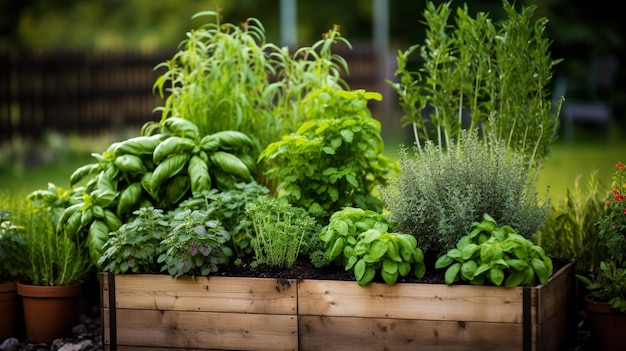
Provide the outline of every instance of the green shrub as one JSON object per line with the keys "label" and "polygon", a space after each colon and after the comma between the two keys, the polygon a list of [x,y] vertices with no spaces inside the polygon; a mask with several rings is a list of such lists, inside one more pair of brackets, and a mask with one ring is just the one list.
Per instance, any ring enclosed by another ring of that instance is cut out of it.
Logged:
{"label": "green shrub", "polygon": [[400,164],[401,174],[390,185],[381,189],[382,198],[393,222],[397,224],[396,231],[411,234],[416,237],[419,246],[424,250],[440,255],[455,247],[456,243],[467,231],[472,223],[482,219],[484,213],[489,213],[496,221],[509,225],[526,238],[530,238],[543,224],[549,211],[549,201],[538,206],[535,185],[529,182],[528,172],[520,155],[510,151],[501,143],[487,144],[479,138],[476,132],[462,132],[457,148],[454,143],[447,151],[429,142],[421,152],[416,151],[414,159],[410,158],[406,149],[401,150]]}
{"label": "green shrub", "polygon": [[260,161],[268,163],[268,178],[277,182],[278,196],[285,197],[291,204],[304,208],[317,217],[327,218],[334,212],[346,206],[353,206],[380,211],[383,203],[373,194],[377,187],[385,184],[397,169],[397,164],[383,154],[384,144],[381,135],[381,123],[372,117],[367,105],[368,100],[381,98],[380,94],[361,90],[351,91],[336,89],[327,86],[312,93],[307,97],[307,120],[297,131],[269,145],[260,156]]}

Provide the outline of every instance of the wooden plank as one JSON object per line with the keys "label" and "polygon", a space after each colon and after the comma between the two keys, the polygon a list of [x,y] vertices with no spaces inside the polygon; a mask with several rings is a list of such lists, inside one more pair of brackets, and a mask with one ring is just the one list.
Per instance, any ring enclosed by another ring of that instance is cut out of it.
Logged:
{"label": "wooden plank", "polygon": [[383,283],[372,283],[362,288],[355,282],[320,280],[305,280],[298,283],[298,315],[307,315],[416,319],[450,321],[512,323],[522,323],[522,289],[497,287],[460,285],[447,286],[442,284],[417,284],[401,283],[390,286]]}
{"label": "wooden plank", "polygon": [[576,322],[576,303],[575,288],[576,290],[575,266],[573,262],[570,262],[553,275],[548,284],[537,288],[537,325],[533,329],[534,333],[533,338],[537,350],[557,351],[562,349],[575,334]]}
{"label": "wooden plank", "polygon": [[233,350],[296,350],[298,346],[298,328],[297,317],[293,315],[245,314],[228,313],[161,311],[130,309],[117,309],[117,345],[124,346],[141,346],[159,348],[166,348],[170,347],[187,349],[194,348]]}
{"label": "wooden plank", "polygon": [[518,351],[522,350],[521,324],[442,321],[339,317],[299,316],[300,344],[300,351],[309,351],[326,350],[330,344],[333,351],[366,350],[437,351],[452,350],[457,351],[466,350],[470,351],[481,350],[506,351],[513,350]]}
{"label": "wooden plank", "polygon": [[116,308],[148,309],[190,311],[226,312],[235,313],[264,313],[294,315],[297,311],[296,287],[295,280],[264,278],[226,277],[196,277],[195,281],[190,277],[182,277],[175,279],[167,275],[128,274],[130,275],[115,275]]}
{"label": "wooden plank", "polygon": [[[115,339],[120,347],[135,347],[126,351],[138,351],[147,348],[201,349],[206,346],[212,349],[259,349],[269,344],[268,349],[276,349],[281,343],[274,340],[286,328],[291,330],[291,344],[281,344],[287,348],[297,349],[299,336],[301,350],[325,349],[329,345],[338,350],[359,349],[463,350],[467,349],[522,350],[524,331],[522,311],[522,288],[482,287],[463,285],[448,286],[439,284],[397,284],[392,286],[376,283],[361,288],[356,282],[327,281],[323,280],[285,281],[268,278],[240,278],[218,277],[191,279],[173,279],[165,275],[114,275],[115,289],[108,286],[108,276],[102,276],[103,336],[105,346]],[[574,299],[573,263],[554,274],[547,286],[530,287],[530,349],[537,351],[560,351],[567,342],[565,331],[571,320],[570,304]],[[273,316],[268,312],[250,312],[249,305],[260,305],[265,300],[272,302],[274,298],[262,297],[256,302],[251,300],[258,295],[277,295],[281,289],[289,295],[275,298],[296,301],[287,314]],[[116,339],[111,336],[110,321],[112,314],[117,318]],[[109,290],[115,290],[115,310],[108,299]],[[226,313],[232,310],[230,303],[244,313]],[[282,327],[281,323],[289,323],[276,318],[289,318],[292,324]],[[119,306],[130,304],[141,307],[126,309]],[[233,338],[235,345],[219,343]]]}

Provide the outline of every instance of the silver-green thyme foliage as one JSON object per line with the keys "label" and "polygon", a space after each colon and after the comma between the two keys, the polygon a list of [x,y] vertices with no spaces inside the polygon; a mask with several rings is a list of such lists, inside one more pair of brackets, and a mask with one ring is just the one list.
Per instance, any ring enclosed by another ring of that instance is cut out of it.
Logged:
{"label": "silver-green thyme foliage", "polygon": [[427,143],[422,151],[416,151],[414,159],[410,157],[407,148],[400,150],[400,162],[401,174],[386,187],[381,188],[381,195],[392,220],[397,224],[396,231],[411,234],[417,238],[419,248],[440,255],[455,247],[456,242],[469,231],[471,223],[480,221],[485,213],[489,213],[497,222],[509,225],[526,238],[530,238],[543,224],[549,211],[549,200],[542,205],[538,204],[535,188],[529,180],[523,157],[509,150],[501,143],[487,143],[480,139],[476,132],[471,133],[466,131],[461,133],[458,144],[453,140],[448,152],[432,142]]}

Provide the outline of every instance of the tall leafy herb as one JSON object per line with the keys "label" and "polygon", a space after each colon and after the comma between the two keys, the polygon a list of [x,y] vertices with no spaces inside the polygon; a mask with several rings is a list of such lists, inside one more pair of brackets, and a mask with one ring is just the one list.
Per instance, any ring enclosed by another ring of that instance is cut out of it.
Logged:
{"label": "tall leafy herb", "polygon": [[163,98],[167,94],[164,106],[158,108],[162,113],[162,119],[177,117],[192,120],[199,128],[201,136],[225,130],[236,130],[248,135],[255,141],[259,152],[272,142],[279,140],[281,136],[296,130],[305,118],[301,110],[301,102],[309,92],[326,84],[345,86],[340,74],[348,69],[344,59],[330,51],[334,43],[343,43],[350,46],[349,42],[341,37],[337,27],[333,28],[315,45],[298,49],[292,54],[287,47],[281,48],[266,41],[264,27],[258,19],[250,18],[240,26],[229,23],[221,23],[219,12],[201,12],[194,17],[207,16],[216,19],[187,34],[187,38],[181,42],[179,51],[171,59],[156,66],[167,70],[155,81],[154,88]]}
{"label": "tall leafy herb", "polygon": [[[482,128],[485,139],[492,143],[503,140],[507,147],[525,155],[527,169],[537,172],[543,159],[549,154],[549,147],[554,138],[558,125],[558,115],[553,112],[554,107],[547,87],[552,77],[552,68],[560,61],[551,59],[549,49],[551,42],[543,36],[548,19],[542,18],[532,22],[535,6],[523,7],[519,13],[508,1],[504,0],[503,5],[507,18],[494,24],[486,13],[478,13],[474,19],[469,15],[467,5],[456,10],[455,26],[448,23],[452,12],[449,2],[438,5],[429,2],[423,14],[427,28],[425,45],[413,45],[404,52],[398,52],[398,69],[395,74],[401,79],[398,83],[389,83],[399,95],[400,102],[405,114],[403,118],[405,125],[412,124],[418,148],[427,140],[432,140],[442,147],[449,145],[462,129]],[[410,56],[418,49],[424,65],[417,71],[410,70]]]}
{"label": "tall leafy herb", "polygon": [[284,136],[281,140],[271,144],[261,153],[259,160],[267,164],[269,178],[276,181],[278,185],[278,195],[286,198],[290,203],[306,209],[316,216],[326,218],[336,211],[350,205],[365,209],[382,210],[382,202],[373,195],[378,186],[385,184],[398,168],[396,163],[384,156],[384,144],[380,134],[381,128],[380,122],[373,118],[367,106],[367,100],[381,98],[380,94],[362,91],[347,91],[327,86],[310,94],[306,100],[305,110],[308,120],[294,133]]}

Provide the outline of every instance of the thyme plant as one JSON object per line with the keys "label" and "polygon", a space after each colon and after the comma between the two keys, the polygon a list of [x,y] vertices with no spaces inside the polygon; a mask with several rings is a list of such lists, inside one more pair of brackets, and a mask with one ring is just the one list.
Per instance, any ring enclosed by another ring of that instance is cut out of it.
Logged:
{"label": "thyme plant", "polygon": [[[478,13],[474,19],[469,15],[467,5],[457,9],[454,26],[448,23],[453,12],[448,1],[437,6],[429,1],[423,15],[427,27],[425,45],[414,45],[397,55],[398,67],[396,74],[401,80],[397,83],[389,82],[399,96],[400,104],[404,111],[403,125],[411,125],[419,149],[425,141],[432,140],[441,147],[451,144],[463,128],[471,129],[481,128],[483,136],[489,143],[504,142],[507,147],[523,154],[525,158],[525,169],[534,170],[534,178],[540,168],[541,161],[548,155],[558,127],[558,106],[553,106],[548,87],[552,77],[552,69],[560,60],[551,59],[549,49],[551,42],[543,36],[548,20],[541,18],[533,22],[535,6],[523,7],[519,13],[509,1],[503,0],[503,6],[507,18],[494,24],[487,13]],[[423,65],[419,70],[410,70],[410,57],[417,50],[420,54]]]}
{"label": "thyme plant", "polygon": [[488,213],[499,223],[506,223],[526,238],[530,238],[543,225],[549,210],[549,200],[538,206],[535,187],[528,181],[528,174],[524,165],[524,158],[519,154],[510,151],[503,142],[489,143],[479,138],[477,132],[462,131],[458,142],[452,140],[450,145],[455,152],[447,151],[441,146],[429,140],[421,151],[415,150],[415,158],[409,157],[409,151],[405,148],[400,150],[400,163],[401,175],[391,181],[389,185],[381,188],[381,195],[392,221],[396,223],[395,231],[411,234],[416,237],[419,248],[440,255],[455,247],[457,241],[468,232],[471,223],[481,221],[484,213]]}

